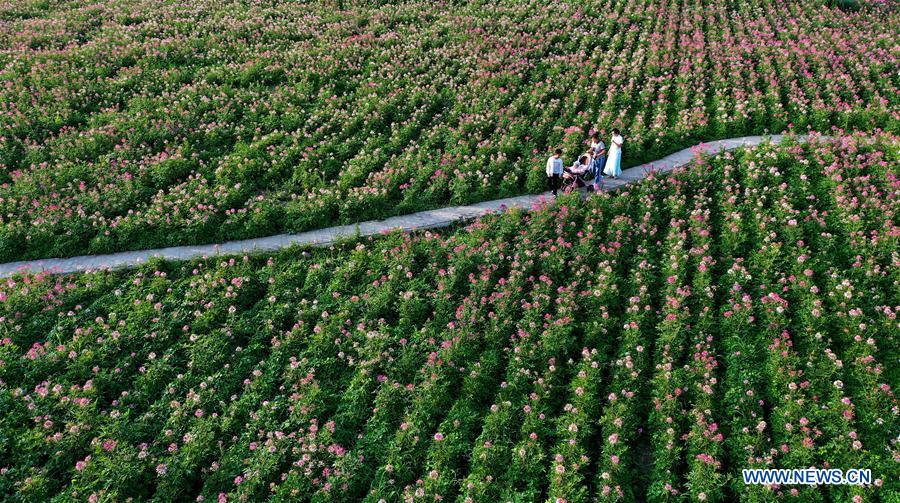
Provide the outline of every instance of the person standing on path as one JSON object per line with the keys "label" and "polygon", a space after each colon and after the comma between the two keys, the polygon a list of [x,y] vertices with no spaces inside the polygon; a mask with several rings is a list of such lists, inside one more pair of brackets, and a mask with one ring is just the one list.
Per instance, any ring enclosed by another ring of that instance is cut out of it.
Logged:
{"label": "person standing on path", "polygon": [[560,185],[560,181],[564,170],[562,158],[561,160],[562,153],[562,149],[556,149],[553,155],[547,160],[546,169],[546,174],[548,178],[548,184],[553,195],[556,196]]}
{"label": "person standing on path", "polygon": [[593,160],[592,169],[594,173],[594,190],[600,190],[600,187],[604,165],[606,158],[606,145],[601,139],[599,133],[594,133],[592,136],[591,149],[593,149]]}
{"label": "person standing on path", "polygon": [[609,154],[606,160],[605,166],[603,173],[615,179],[622,175],[621,165],[622,147],[624,141],[618,129],[613,129],[612,133],[613,133],[609,150]]}

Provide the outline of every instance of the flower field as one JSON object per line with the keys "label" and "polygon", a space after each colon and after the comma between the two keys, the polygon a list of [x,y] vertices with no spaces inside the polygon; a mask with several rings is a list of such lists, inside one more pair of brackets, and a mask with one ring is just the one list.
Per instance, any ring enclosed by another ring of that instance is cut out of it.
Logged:
{"label": "flower field", "polygon": [[900,37],[900,16],[894,2],[862,0],[858,11],[836,9],[828,1],[638,0],[450,2],[413,1],[401,3],[332,1],[2,0],[0,8],[0,261],[213,242],[303,230],[543,190],[542,164],[549,148],[564,147],[567,158],[579,153],[590,129],[597,126],[606,137],[614,126],[625,132],[625,165],[647,162],[701,141],[768,132],[841,129],[898,132],[900,83],[896,40]]}
{"label": "flower field", "polygon": [[[899,138],[889,133],[851,134],[834,141],[762,146],[699,159],[692,168],[649,179],[616,195],[598,194],[583,201],[564,195],[552,206],[491,216],[448,233],[393,234],[309,252],[290,250],[271,257],[237,257],[185,263],[153,262],[136,271],[62,276],[19,276],[0,285],[0,498],[13,501],[83,500],[310,501],[702,501],[893,502],[900,496],[897,314],[900,309]],[[740,468],[799,467],[871,468],[875,481],[870,486],[743,486]]]}

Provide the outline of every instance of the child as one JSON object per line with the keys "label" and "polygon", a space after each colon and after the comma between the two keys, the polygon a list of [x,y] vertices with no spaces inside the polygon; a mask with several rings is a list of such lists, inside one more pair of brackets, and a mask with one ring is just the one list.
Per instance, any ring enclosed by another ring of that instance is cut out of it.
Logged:
{"label": "child", "polygon": [[553,155],[547,160],[546,169],[546,174],[548,178],[548,184],[553,195],[556,196],[560,185],[560,180],[564,170],[563,168],[562,153],[562,149],[556,149]]}

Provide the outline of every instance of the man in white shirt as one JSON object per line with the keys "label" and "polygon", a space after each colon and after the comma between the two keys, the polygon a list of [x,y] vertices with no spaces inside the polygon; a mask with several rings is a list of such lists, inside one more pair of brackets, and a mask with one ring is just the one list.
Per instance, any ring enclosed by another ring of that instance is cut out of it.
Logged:
{"label": "man in white shirt", "polygon": [[562,153],[562,149],[556,149],[553,155],[547,160],[546,169],[546,174],[548,178],[548,183],[553,195],[556,196],[560,183],[561,177],[564,171],[562,158],[561,160]]}

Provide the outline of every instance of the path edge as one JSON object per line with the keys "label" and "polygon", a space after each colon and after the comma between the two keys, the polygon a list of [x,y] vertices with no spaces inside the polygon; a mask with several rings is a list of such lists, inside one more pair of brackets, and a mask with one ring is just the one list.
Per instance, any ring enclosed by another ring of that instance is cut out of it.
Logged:
{"label": "path edge", "polygon": [[[539,194],[518,196],[453,207],[446,207],[387,218],[319,229],[298,233],[281,234],[215,244],[180,246],[63,258],[38,259],[0,264],[0,279],[24,273],[64,274],[139,267],[156,258],[171,261],[187,261],[195,259],[272,252],[296,246],[328,247],[346,239],[374,236],[400,230],[405,232],[446,227],[512,208],[529,209],[536,206],[544,206],[554,199],[549,192]],[[757,146],[766,143],[779,144],[789,137],[799,143],[807,143],[811,138],[820,141],[832,140],[829,136],[790,135],[776,134],[775,135],[738,137],[702,143],[683,149],[657,160],[627,169],[618,180],[605,179],[602,191],[611,192],[641,181],[650,173],[667,173],[690,164],[701,154],[713,155],[743,147]]]}

